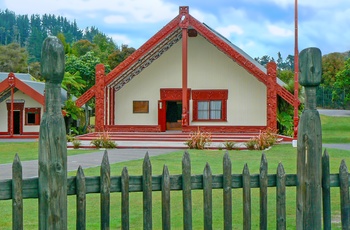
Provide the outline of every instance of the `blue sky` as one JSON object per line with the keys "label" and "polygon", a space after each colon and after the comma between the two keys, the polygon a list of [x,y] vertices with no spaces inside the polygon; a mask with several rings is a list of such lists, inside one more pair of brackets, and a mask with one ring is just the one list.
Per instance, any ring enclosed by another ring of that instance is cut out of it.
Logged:
{"label": "blue sky", "polygon": [[[189,6],[190,14],[219,32],[254,58],[266,55],[277,58],[277,53],[281,52],[283,58],[290,54],[294,55],[294,0],[178,0],[59,0],[0,0],[0,9],[8,9],[18,14],[53,14],[67,17],[71,21],[76,20],[78,26],[82,29],[88,26],[96,26],[101,31],[114,39],[118,45],[125,44],[138,48],[172,19],[177,15],[179,6]],[[299,0],[299,50],[312,46],[320,48],[323,54],[334,52],[344,52],[350,50],[350,0]]]}

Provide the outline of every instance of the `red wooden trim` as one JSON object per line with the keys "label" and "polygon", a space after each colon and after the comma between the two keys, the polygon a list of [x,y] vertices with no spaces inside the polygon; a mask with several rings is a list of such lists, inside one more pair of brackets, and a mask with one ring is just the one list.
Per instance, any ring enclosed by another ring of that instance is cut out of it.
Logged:
{"label": "red wooden trim", "polygon": [[109,73],[106,77],[106,85],[110,84],[114,79],[120,76],[120,74],[127,70],[129,67],[135,63],[157,45],[160,41],[164,39],[171,33],[176,29],[177,29],[179,25],[179,21],[181,17],[180,14],[177,16],[160,30],[138,49],[133,53],[125,60],[121,63]]}
{"label": "red wooden trim", "polygon": [[[182,89],[176,88],[163,88],[161,89],[160,90],[160,98],[161,100],[170,101],[181,101],[182,99]],[[187,89],[187,96],[188,100],[189,100],[191,96],[191,89]]]}
{"label": "red wooden trim", "polygon": [[6,106],[7,106],[8,114],[8,120],[7,118],[8,126],[8,133],[6,134],[13,135],[13,126],[12,128],[13,113],[11,112],[20,110],[20,134],[22,134],[23,130],[23,115],[24,103],[7,103]]}
{"label": "red wooden trim", "polygon": [[44,106],[45,104],[45,99],[44,95],[41,94],[36,91],[26,84],[16,77],[15,78],[15,87],[25,93],[32,98],[38,102],[42,105]]}
{"label": "red wooden trim", "polygon": [[277,92],[276,88],[277,82],[277,66],[275,62],[269,62],[267,65],[268,78],[267,79],[267,107],[267,126],[271,129],[273,130],[277,130]]}
{"label": "red wooden trim", "polygon": [[[227,108],[228,90],[192,90],[193,108],[193,112],[192,110],[193,116],[193,121],[206,121],[210,122],[215,121],[227,121]],[[214,100],[218,100],[222,101],[222,119],[210,120],[212,119],[204,120],[198,120],[198,101],[201,100],[209,101]]]}
{"label": "red wooden trim", "polygon": [[105,118],[109,114],[105,113],[105,93],[106,93],[104,81],[105,79],[105,69],[104,65],[100,64],[99,63],[96,67],[95,82],[96,80],[95,87],[96,91],[95,96],[96,100],[95,105],[95,130],[98,132],[103,131],[104,124]]}
{"label": "red wooden trim", "polygon": [[[30,126],[36,125],[40,125],[41,112],[41,108],[25,108],[25,125]],[[28,113],[35,113],[35,123],[33,124],[28,124]]]}
{"label": "red wooden trim", "polygon": [[261,131],[265,131],[267,128],[267,126],[186,126],[188,127],[183,127],[182,131],[185,132],[194,132],[198,131],[198,129],[205,132],[218,133],[258,133]]}
{"label": "red wooden trim", "polygon": [[109,124],[110,112],[110,107],[108,105],[109,95],[110,97],[109,92],[110,94],[109,88],[105,87],[104,90],[104,96],[105,94],[104,103],[105,103],[104,106],[105,109],[104,122],[105,125],[109,125],[110,123]]}
{"label": "red wooden trim", "polygon": [[195,100],[227,100],[228,98],[228,90],[226,89],[217,89],[213,90],[192,90],[192,99]]}
{"label": "red wooden trim", "polygon": [[95,92],[97,87],[95,86],[97,85],[94,85],[76,100],[75,103],[78,106],[76,107],[81,107],[88,102],[91,98],[95,96]]}
{"label": "red wooden trim", "polygon": [[0,83],[0,92],[2,92],[9,88],[10,88],[7,77],[6,79],[5,79],[1,82]]}
{"label": "red wooden trim", "polygon": [[188,126],[189,124],[189,107],[187,90],[188,74],[188,39],[187,30],[189,23],[189,12],[188,7],[180,7],[179,10],[179,15],[181,15],[181,19],[179,25],[181,29],[182,27],[182,126]]}
{"label": "red wooden trim", "polygon": [[160,125],[107,125],[106,127],[105,125],[105,130],[109,131],[110,132],[161,132],[161,129]]}

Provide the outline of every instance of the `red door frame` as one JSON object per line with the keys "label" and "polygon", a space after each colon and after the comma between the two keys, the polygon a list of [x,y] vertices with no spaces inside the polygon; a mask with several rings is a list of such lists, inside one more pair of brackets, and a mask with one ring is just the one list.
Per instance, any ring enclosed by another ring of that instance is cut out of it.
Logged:
{"label": "red door frame", "polygon": [[[20,134],[24,133],[23,132],[23,117],[24,103],[13,103],[13,111],[20,111]],[[11,103],[7,103],[8,117],[8,134],[12,133],[11,132],[11,121],[13,121],[13,115],[11,111]]]}
{"label": "red door frame", "polygon": [[[165,132],[166,130],[166,101],[181,101],[184,103],[182,100],[183,94],[182,88],[162,88],[164,89],[160,89],[160,99],[158,102],[158,125],[160,126],[161,132]],[[191,93],[191,89],[187,89],[187,103],[189,106],[189,102]]]}

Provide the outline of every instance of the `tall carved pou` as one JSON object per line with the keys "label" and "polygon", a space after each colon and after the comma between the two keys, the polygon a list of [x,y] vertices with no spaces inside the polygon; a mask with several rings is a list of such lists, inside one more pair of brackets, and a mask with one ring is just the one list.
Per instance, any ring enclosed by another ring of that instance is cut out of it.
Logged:
{"label": "tall carved pou", "polygon": [[45,111],[41,120],[40,128],[39,147],[39,229],[67,229],[67,147],[66,140],[65,125],[61,110],[61,84],[65,70],[65,57],[63,45],[57,37],[50,36],[43,42],[42,50],[41,73],[46,81],[45,88]]}
{"label": "tall carved pou", "polygon": [[308,48],[300,52],[299,60],[300,72],[299,83],[305,87],[305,108],[301,116],[298,128],[298,134],[297,149],[298,153],[297,166],[298,181],[297,192],[297,229],[322,229],[321,220],[321,213],[322,209],[321,202],[321,188],[322,184],[321,177],[322,167],[321,163],[322,155],[322,137],[320,116],[316,108],[316,87],[321,83],[322,58],[321,51],[317,48]]}

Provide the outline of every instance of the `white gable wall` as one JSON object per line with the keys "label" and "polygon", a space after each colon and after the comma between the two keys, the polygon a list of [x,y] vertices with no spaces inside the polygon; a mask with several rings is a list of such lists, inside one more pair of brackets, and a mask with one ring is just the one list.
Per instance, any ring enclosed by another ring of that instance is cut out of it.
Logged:
{"label": "white gable wall", "polygon": [[[182,73],[181,56],[181,40],[171,48],[140,73],[140,74],[136,76],[127,84],[123,88],[116,92],[115,103],[116,103],[115,114],[115,125],[128,125],[132,124],[139,125],[158,125],[158,101],[160,98],[160,88],[182,88],[182,78],[181,71]],[[133,110],[132,105],[133,101],[137,101],[140,100],[149,100],[149,113],[147,114],[143,113],[133,114]]]}
{"label": "white gable wall", "polygon": [[[227,114],[227,122],[192,122],[192,99],[190,102],[190,125],[213,125],[266,126],[266,86],[231,59],[206,40],[201,36],[196,37],[188,39],[188,87],[193,90],[224,89],[228,89]],[[158,102],[161,88],[182,88],[182,77],[181,40],[171,48],[127,84],[120,90],[116,92],[115,103],[115,125],[158,125]],[[149,114],[133,114],[132,109],[132,101],[145,100],[149,101]]]}
{"label": "white gable wall", "polygon": [[[24,109],[27,108],[41,108],[41,116],[42,118],[43,110],[43,106],[38,102],[26,94],[20,91],[16,91],[14,95],[14,99],[22,99],[25,101],[24,104]],[[1,123],[0,121],[0,132],[7,132],[8,130],[8,123],[7,125],[8,117],[8,113],[6,103],[7,100],[11,100],[11,97],[9,97],[1,103],[0,104],[0,117],[3,118]],[[23,115],[22,113],[23,121],[23,132],[39,132],[40,125],[25,125],[25,112],[23,109]]]}
{"label": "white gable wall", "polygon": [[[194,38],[189,38],[188,63],[188,87],[192,89],[228,89],[227,114],[227,122],[215,122],[214,125],[247,125],[262,126],[266,125],[266,103],[267,87],[226,55],[220,51],[201,36]],[[195,122],[194,125],[203,125],[208,124],[208,122]]]}

